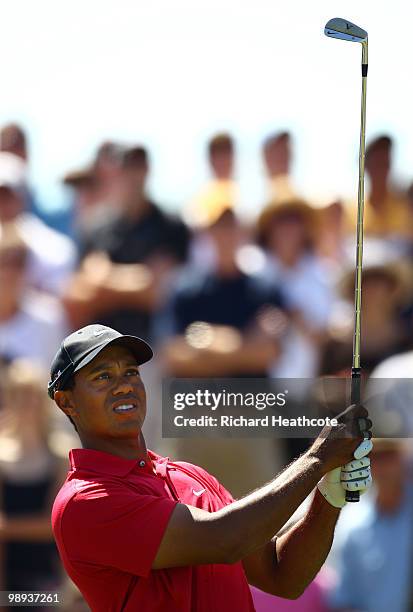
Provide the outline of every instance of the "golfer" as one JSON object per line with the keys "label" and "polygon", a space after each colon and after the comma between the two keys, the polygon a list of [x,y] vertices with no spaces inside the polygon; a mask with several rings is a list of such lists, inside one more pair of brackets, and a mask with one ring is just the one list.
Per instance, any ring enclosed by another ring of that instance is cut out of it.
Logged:
{"label": "golfer", "polygon": [[[53,531],[64,567],[83,595],[93,612],[221,612],[254,610],[248,584],[284,598],[297,598],[318,572],[330,549],[336,522],[345,500],[344,484],[349,489],[363,491],[371,481],[369,458],[353,459],[371,450],[370,434],[371,423],[363,406],[351,406],[340,415],[338,426],[325,429],[306,452],[272,481],[236,502],[217,480],[200,467],[179,461],[172,461],[147,449],[142,432],[146,411],[146,395],[139,368],[152,357],[152,349],[142,340],[100,325],[90,325],[73,333],[64,340],[52,364],[49,394],[72,422],[78,433],[82,448],[70,451],[70,469],[66,480],[56,498],[52,512]],[[301,503],[315,489],[311,505],[305,517],[277,538],[278,533]]]}

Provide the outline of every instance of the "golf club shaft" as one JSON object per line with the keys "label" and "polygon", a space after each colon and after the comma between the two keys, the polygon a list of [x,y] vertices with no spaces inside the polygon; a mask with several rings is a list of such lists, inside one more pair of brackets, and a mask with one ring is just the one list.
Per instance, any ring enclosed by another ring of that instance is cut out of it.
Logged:
{"label": "golf club shaft", "polygon": [[[355,298],[355,316],[353,346],[352,379],[351,384],[351,403],[356,404],[360,402],[361,396],[361,373],[360,354],[361,332],[361,309],[362,285],[363,232],[364,203],[365,148],[366,108],[367,75],[368,65],[368,44],[366,40],[362,45],[362,86],[361,109],[360,148],[359,149],[359,171],[358,194],[356,248]],[[359,501],[359,491],[346,491],[346,501],[356,502]]]}

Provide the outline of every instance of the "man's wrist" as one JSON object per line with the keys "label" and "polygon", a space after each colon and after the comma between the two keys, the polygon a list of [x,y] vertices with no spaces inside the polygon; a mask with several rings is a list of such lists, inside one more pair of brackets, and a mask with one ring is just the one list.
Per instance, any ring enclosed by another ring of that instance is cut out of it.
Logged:
{"label": "man's wrist", "polygon": [[314,467],[314,470],[318,471],[320,475],[320,479],[332,469],[332,467],[328,466],[318,445],[315,443],[307,450],[306,454],[308,459]]}
{"label": "man's wrist", "polygon": [[338,517],[343,507],[338,507],[333,505],[325,498],[317,486],[315,490],[313,502],[316,509],[318,508],[321,513],[327,511],[333,516]]}
{"label": "man's wrist", "polygon": [[323,460],[317,452],[317,450],[311,447],[306,451],[305,456],[308,466],[312,473],[316,475],[319,480],[330,470],[326,470]]}

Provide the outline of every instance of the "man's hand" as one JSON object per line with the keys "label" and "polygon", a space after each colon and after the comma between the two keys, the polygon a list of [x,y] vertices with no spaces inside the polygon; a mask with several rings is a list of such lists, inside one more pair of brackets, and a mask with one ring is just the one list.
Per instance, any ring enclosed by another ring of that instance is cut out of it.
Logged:
{"label": "man's hand", "polygon": [[336,468],[325,475],[318,485],[319,490],[325,499],[333,506],[337,508],[342,508],[346,503],[345,494],[346,490],[356,490],[363,494],[370,486],[372,482],[370,464],[370,460],[367,456],[360,459],[355,459],[341,468]]}
{"label": "man's hand", "polygon": [[372,423],[368,416],[367,410],[363,406],[357,405],[352,405],[336,417],[338,424],[335,426],[325,426],[314,442],[309,452],[321,461],[324,474],[349,463],[354,459],[360,459],[370,452],[372,445],[370,441]]}

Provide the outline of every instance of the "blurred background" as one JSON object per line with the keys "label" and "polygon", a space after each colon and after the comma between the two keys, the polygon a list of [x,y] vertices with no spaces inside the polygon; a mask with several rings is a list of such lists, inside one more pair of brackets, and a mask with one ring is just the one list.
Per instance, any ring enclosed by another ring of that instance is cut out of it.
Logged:
{"label": "blurred background", "polygon": [[[67,470],[67,451],[79,443],[71,424],[46,397],[49,364],[63,337],[76,328],[96,321],[150,340],[157,357],[142,370],[150,399],[145,434],[149,449],[199,464],[216,475],[235,496],[241,496],[271,478],[307,446],[306,440],[167,440],[161,436],[161,383],[163,377],[286,377],[349,376],[352,356],[354,266],[360,100],[360,46],[328,39],[322,33],[327,20],[337,15],[347,18],[369,31],[370,65],[368,83],[362,362],[365,377],[392,379],[413,377],[413,144],[412,98],[409,75],[411,9],[406,3],[346,2],[320,0],[315,6],[295,1],[154,2],[74,1],[68,6],[41,0],[35,4],[3,4],[3,26],[0,40],[2,91],[0,106],[0,590],[63,590],[66,610],[88,609],[61,569],[50,530],[50,507]],[[379,439],[372,454],[375,488],[341,514],[334,547],[325,567],[300,599],[291,603],[253,590],[257,610],[404,612],[412,610],[413,492],[411,473],[412,429],[409,395],[398,395],[403,429],[375,431]]]}

